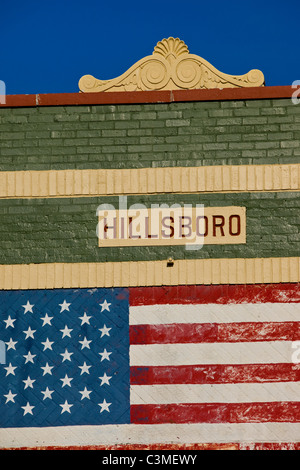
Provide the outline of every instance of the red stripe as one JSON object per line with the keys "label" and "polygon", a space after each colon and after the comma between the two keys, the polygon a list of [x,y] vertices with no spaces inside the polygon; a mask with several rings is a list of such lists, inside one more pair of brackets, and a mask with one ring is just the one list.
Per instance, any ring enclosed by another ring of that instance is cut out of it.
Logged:
{"label": "red stripe", "polygon": [[293,443],[284,442],[280,442],[278,443],[253,443],[237,444],[239,445],[239,449],[237,450],[300,450],[300,444],[299,442]]}
{"label": "red stripe", "polygon": [[278,303],[300,302],[300,285],[297,283],[287,283],[285,284],[275,284],[235,285],[217,285],[205,286],[201,285],[154,287],[135,287],[129,288],[130,296],[130,306],[162,304],[203,304],[216,303],[220,304],[235,303],[253,303],[280,302]]}
{"label": "red stripe", "polygon": [[263,403],[217,403],[191,404],[131,405],[131,423],[137,424],[188,423],[236,423],[267,422],[283,422],[296,423],[300,422],[300,402],[276,402],[270,403],[267,402]]}
{"label": "red stripe", "polygon": [[300,322],[245,322],[241,323],[219,324],[218,327],[218,337],[217,341],[222,342],[234,342],[267,341],[294,341],[300,339]]}
{"label": "red stripe", "polygon": [[[108,450],[114,451],[125,450],[129,451],[134,450],[157,450],[161,451],[184,450],[240,450],[240,444],[236,443],[208,443],[186,444],[165,444],[158,443],[154,444],[138,444],[116,445],[109,446],[101,445],[79,446],[54,446],[32,447],[8,448],[1,448],[1,451],[6,450]],[[151,455],[150,457],[151,464],[155,464],[155,455],[151,460]]]}
{"label": "red stripe", "polygon": [[289,382],[300,381],[300,364],[282,363],[278,364],[265,364],[207,365],[173,366],[130,367],[130,377],[131,385],[179,384],[213,384],[236,383],[275,382]]}
{"label": "red stripe", "polygon": [[171,324],[149,325],[134,325],[130,326],[130,344],[134,344],[179,343],[213,342],[217,341],[218,331],[218,326],[215,324]]}
{"label": "red stripe", "polygon": [[174,324],[144,325],[134,325],[130,326],[130,344],[187,343],[192,343],[233,342],[266,341],[277,341],[281,340],[294,341],[300,339],[300,322],[244,322],[242,323],[236,323],[218,324],[214,323]]}
{"label": "red stripe", "polygon": [[1,452],[3,450],[111,450],[115,451],[122,450],[158,450],[162,451],[183,450],[200,450],[198,451],[207,450],[300,450],[300,442],[257,443],[229,443],[206,443],[184,444],[163,444],[159,443],[151,444],[133,444],[108,446],[102,445],[78,446],[53,446],[31,447],[7,448],[1,448]]}

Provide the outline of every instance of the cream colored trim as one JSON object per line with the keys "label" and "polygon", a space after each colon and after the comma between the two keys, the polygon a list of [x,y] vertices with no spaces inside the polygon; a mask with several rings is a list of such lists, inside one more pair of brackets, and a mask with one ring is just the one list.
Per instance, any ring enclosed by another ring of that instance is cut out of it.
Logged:
{"label": "cream colored trim", "polygon": [[256,69],[250,71],[243,75],[236,76],[223,73],[218,70],[205,60],[197,55],[190,54],[188,48],[184,42],[178,38],[169,37],[158,42],[151,56],[147,56],[143,58],[130,67],[127,71],[120,76],[109,80],[101,80],[97,79],[91,75],[85,75],[79,81],[79,89],[83,92],[106,92],[164,90],[203,89],[216,89],[264,86],[264,76],[262,72]]}
{"label": "cream colored trim", "polygon": [[131,194],[190,193],[210,193],[280,191],[300,191],[300,164],[275,164],[273,165],[244,165],[222,166],[188,167],[149,168],[137,169],[98,169],[76,170],[24,171],[16,171],[0,172],[0,199],[21,198],[48,198],[101,196]]}
{"label": "cream colored trim", "polygon": [[0,290],[23,289],[83,288],[106,287],[122,287],[145,286],[211,284],[252,284],[269,283],[300,282],[300,257],[291,257],[289,258],[208,259],[192,260],[175,260],[173,267],[167,267],[167,261],[110,262],[104,263],[66,263],[15,265],[0,265]]}

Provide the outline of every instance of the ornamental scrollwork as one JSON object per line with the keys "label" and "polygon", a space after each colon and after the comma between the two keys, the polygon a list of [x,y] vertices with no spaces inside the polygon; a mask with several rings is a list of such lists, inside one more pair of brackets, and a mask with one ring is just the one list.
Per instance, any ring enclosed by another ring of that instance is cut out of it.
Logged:
{"label": "ornamental scrollwork", "polygon": [[190,54],[187,45],[180,39],[171,37],[158,42],[154,49],[152,55],[145,57],[137,62],[124,73],[120,76],[109,80],[100,80],[90,75],[83,76],[79,81],[79,88],[81,92],[102,92],[131,91],[168,90],[185,89],[200,89],[254,87],[264,86],[264,74],[259,70],[254,69],[243,75],[230,75],[221,72],[204,59],[197,55]]}

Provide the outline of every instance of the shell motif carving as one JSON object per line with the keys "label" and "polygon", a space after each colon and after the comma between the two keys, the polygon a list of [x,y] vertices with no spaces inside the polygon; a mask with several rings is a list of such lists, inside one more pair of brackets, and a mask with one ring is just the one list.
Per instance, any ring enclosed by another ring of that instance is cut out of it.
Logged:
{"label": "shell motif carving", "polygon": [[187,46],[183,41],[178,38],[175,39],[171,37],[167,39],[163,39],[163,40],[158,42],[154,49],[153,55],[159,54],[163,57],[167,59],[172,56],[176,58],[177,57],[183,54],[189,54],[189,51]]}
{"label": "shell motif carving", "polygon": [[190,54],[187,45],[181,39],[169,37],[157,43],[151,56],[147,56],[137,62],[124,73],[120,76],[109,80],[100,80],[90,75],[83,76],[79,81],[79,88],[81,92],[102,92],[164,90],[187,89],[201,89],[245,87],[253,87],[264,86],[264,76],[261,71],[254,69],[243,75],[236,76],[223,73],[218,70],[205,60],[197,55]]}

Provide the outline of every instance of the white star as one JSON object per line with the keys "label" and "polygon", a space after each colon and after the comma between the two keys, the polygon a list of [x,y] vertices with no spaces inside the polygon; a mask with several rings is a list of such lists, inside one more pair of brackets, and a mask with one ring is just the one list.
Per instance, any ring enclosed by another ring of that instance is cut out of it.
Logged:
{"label": "white star", "polygon": [[48,325],[52,326],[51,321],[53,318],[54,317],[49,317],[47,313],[46,313],[45,317],[41,317],[41,320],[43,320],[43,326],[42,324],[43,328],[46,324],[50,324]]}
{"label": "white star", "polygon": [[106,300],[106,298],[102,304],[101,303],[99,304],[101,307],[101,312],[103,312],[105,310],[110,311],[109,307],[111,304],[112,303],[108,303]]}
{"label": "white star", "polygon": [[23,355],[24,358],[26,359],[25,364],[28,362],[34,363],[34,362],[33,358],[37,356],[36,355],[32,355],[30,351],[29,351],[27,355]]}
{"label": "white star", "polygon": [[83,391],[79,391],[80,394],[81,392],[82,396],[81,400],[84,400],[82,399],[86,398],[90,399],[89,395],[91,395],[89,394],[93,392],[92,391],[88,391],[86,387],[85,387]]}
{"label": "white star", "polygon": [[11,375],[9,374],[15,375],[14,370],[18,367],[13,367],[11,363],[10,362],[8,367],[4,367],[5,370],[7,371],[6,376]]}
{"label": "white star", "polygon": [[32,309],[34,306],[34,304],[31,305],[29,301],[30,300],[28,300],[26,305],[22,305],[22,306],[24,309],[24,313],[25,315],[28,311],[29,312],[33,313]]}
{"label": "white star", "polygon": [[10,327],[14,328],[14,324],[13,324],[16,320],[17,319],[12,319],[9,315],[7,320],[4,320],[4,321],[6,324],[6,330],[9,326]]}
{"label": "white star", "polygon": [[84,374],[85,373],[89,374],[89,368],[92,366],[87,366],[86,362],[84,362],[83,366],[78,366],[78,367],[83,370],[81,370],[81,374],[80,375]]}
{"label": "white star", "polygon": [[66,399],[65,403],[60,405],[62,408],[61,414],[65,412],[71,413],[70,408],[74,405],[72,404],[68,404],[67,400]]}
{"label": "white star", "polygon": [[43,371],[43,376],[47,374],[52,375],[51,369],[55,366],[49,366],[48,361],[44,367],[41,367],[42,370],[43,368],[44,373]]}
{"label": "white star", "polygon": [[81,326],[86,323],[89,325],[90,325],[89,320],[89,319],[93,317],[89,316],[87,316],[86,311],[82,317],[78,317],[82,320],[81,325]]}
{"label": "white star", "polygon": [[85,348],[91,349],[90,348],[89,343],[93,342],[91,341],[93,340],[87,340],[87,339],[85,336],[83,341],[80,341],[78,342],[82,344],[81,350]]}
{"label": "white star", "polygon": [[104,412],[102,411],[106,411],[110,412],[109,407],[112,403],[107,403],[105,399],[104,400],[103,402],[98,404],[101,408],[100,413]]}
{"label": "white star", "polygon": [[74,378],[69,378],[67,375],[67,373],[63,379],[60,379],[63,383],[62,387],[64,387],[65,385],[69,385],[67,386],[71,387],[71,383],[70,383],[73,379]]}
{"label": "white star", "polygon": [[44,347],[43,351],[46,351],[44,350],[48,349],[52,350],[52,344],[55,342],[50,342],[48,338],[47,338],[45,342],[41,342],[42,345],[43,343]]}
{"label": "white star", "polygon": [[25,382],[24,390],[28,388],[28,387],[33,388],[33,383],[37,380],[33,379],[35,380],[32,380],[29,375],[26,380],[23,380],[24,384]]}
{"label": "white star", "polygon": [[25,330],[22,332],[26,334],[25,340],[29,338],[30,337],[34,339],[34,334],[36,331],[37,330],[32,330],[30,326],[29,326],[28,330]]}
{"label": "white star", "polygon": [[73,352],[69,353],[67,349],[66,348],[64,353],[60,353],[60,354],[63,358],[63,359],[62,363],[63,362],[66,360],[71,361],[70,357],[71,357],[72,354],[73,356]]}
{"label": "white star", "polygon": [[110,336],[109,332],[111,329],[112,328],[107,328],[105,324],[103,327],[104,328],[99,329],[100,332],[101,330],[101,335],[100,339],[101,338],[106,335],[109,336]]}
{"label": "white star", "polygon": [[59,330],[63,333],[62,338],[64,338],[66,336],[71,337],[71,336],[70,332],[74,330],[73,329],[69,329],[66,324],[65,327],[66,328]]}
{"label": "white star", "polygon": [[101,354],[101,362],[106,359],[106,360],[110,361],[110,360],[109,356],[113,353],[112,352],[108,352],[106,351],[108,350],[104,349],[103,353],[99,353],[100,356]]}
{"label": "white star", "polygon": [[26,405],[27,406],[23,406],[20,408],[24,409],[24,412],[23,416],[24,416],[28,413],[32,415],[33,415],[32,410],[34,407],[35,406],[31,406],[28,401]]}
{"label": "white star", "polygon": [[5,343],[8,347],[7,346],[7,350],[12,349],[16,350],[15,345],[16,343],[17,345],[17,341],[13,341],[11,337],[10,340],[10,341]]}
{"label": "white star", "polygon": [[45,391],[41,391],[41,392],[44,396],[43,400],[45,400],[47,398],[52,399],[52,392],[53,394],[54,390],[49,390],[48,386]]}
{"label": "white star", "polygon": [[98,378],[102,381],[101,382],[100,386],[104,385],[105,384],[110,385],[109,380],[113,377],[111,376],[107,376],[107,375],[105,372],[104,375],[101,377]]}
{"label": "white star", "polygon": [[59,304],[59,305],[61,308],[60,314],[61,313],[66,310],[69,311],[69,307],[71,304],[72,303],[67,303],[65,299],[62,304]]}
{"label": "white star", "polygon": [[5,394],[4,397],[6,397],[6,401],[5,404],[9,402],[10,401],[14,403],[15,403],[14,398],[17,394],[13,394],[10,389],[9,392],[6,396]]}

